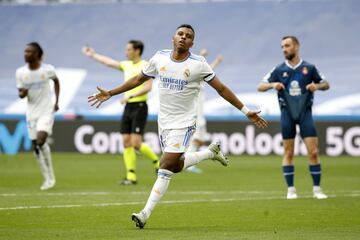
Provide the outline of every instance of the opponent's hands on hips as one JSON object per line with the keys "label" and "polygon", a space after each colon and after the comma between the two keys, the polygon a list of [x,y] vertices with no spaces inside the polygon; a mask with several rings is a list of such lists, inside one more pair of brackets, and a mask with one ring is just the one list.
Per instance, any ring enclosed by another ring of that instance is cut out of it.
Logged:
{"label": "opponent's hands on hips", "polygon": [[266,128],[268,126],[268,122],[259,115],[260,111],[249,111],[246,115],[250,121],[251,121],[259,128]]}
{"label": "opponent's hands on hips", "polygon": [[275,83],[271,83],[272,88],[278,91],[281,91],[285,89],[285,86],[280,82],[273,82]]}
{"label": "opponent's hands on hips", "polygon": [[91,107],[92,106],[96,105],[96,108],[99,108],[103,102],[104,102],[111,98],[111,96],[109,92],[104,89],[97,87],[98,93],[96,93],[88,97],[88,102],[91,103]]}
{"label": "opponent's hands on hips", "polygon": [[313,82],[311,83],[307,85],[306,84],[306,89],[311,92],[315,92],[317,89],[317,85]]}

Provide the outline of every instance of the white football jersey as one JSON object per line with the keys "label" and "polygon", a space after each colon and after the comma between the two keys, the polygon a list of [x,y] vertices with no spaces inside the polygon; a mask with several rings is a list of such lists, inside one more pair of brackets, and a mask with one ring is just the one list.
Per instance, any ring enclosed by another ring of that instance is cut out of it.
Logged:
{"label": "white football jersey", "polygon": [[21,67],[16,70],[16,84],[17,88],[24,88],[28,90],[27,101],[27,111],[26,115],[28,120],[36,119],[43,115],[50,114],[54,113],[54,104],[52,100],[52,95],[50,87],[50,80],[56,78],[55,69],[52,65],[42,63],[39,69],[33,70],[29,69],[28,65]]}
{"label": "white football jersey", "polygon": [[197,109],[197,119],[196,124],[198,127],[202,127],[206,126],[206,120],[204,114],[204,103],[205,99],[204,88],[204,84],[202,83],[200,87],[199,96],[198,94]]}
{"label": "white football jersey", "polygon": [[193,125],[196,123],[197,113],[198,96],[200,89],[200,85],[202,81],[210,81],[214,79],[215,73],[206,61],[204,57],[191,53],[187,59],[179,62],[172,59],[171,56],[172,50],[163,50],[156,53],[150,60],[142,71],[143,74],[156,79],[158,84],[159,92],[159,106],[158,124],[161,129],[176,129],[188,127]]}

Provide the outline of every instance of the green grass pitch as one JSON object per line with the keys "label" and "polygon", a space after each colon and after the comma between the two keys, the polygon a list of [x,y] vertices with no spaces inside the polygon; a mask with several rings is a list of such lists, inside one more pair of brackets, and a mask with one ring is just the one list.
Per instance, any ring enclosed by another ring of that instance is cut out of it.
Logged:
{"label": "green grass pitch", "polygon": [[224,167],[215,162],[207,161],[199,165],[205,172],[201,174],[181,173],[173,176],[168,192],[157,207],[144,229],[138,230],[130,219],[131,213],[141,210],[147,198],[155,179],[155,174],[150,161],[138,158],[138,186],[121,186],[116,183],[123,177],[124,168],[121,157],[114,155],[89,155],[57,153],[52,154],[58,183],[55,188],[45,192],[39,190],[42,180],[41,173],[31,152],[13,156],[0,155],[0,240],[36,239],[195,239],[360,239],[360,159],[348,157],[333,158],[322,156],[323,175],[322,184],[325,193],[329,194],[330,198],[325,200],[314,200],[311,195],[311,180],[307,167],[306,157],[296,157],[295,184],[300,198],[296,200],[285,200],[285,185],[280,168],[281,156],[252,156],[230,157],[231,163],[229,167]]}

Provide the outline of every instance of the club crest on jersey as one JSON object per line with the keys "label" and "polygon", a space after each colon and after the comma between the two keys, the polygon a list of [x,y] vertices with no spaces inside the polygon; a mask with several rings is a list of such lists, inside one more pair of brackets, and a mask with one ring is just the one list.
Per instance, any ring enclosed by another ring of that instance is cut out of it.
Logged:
{"label": "club crest on jersey", "polygon": [[305,76],[306,75],[308,74],[308,69],[305,65],[305,67],[303,67],[302,72]]}
{"label": "club crest on jersey", "polygon": [[283,72],[282,77],[288,77],[288,73],[287,72]]}
{"label": "club crest on jersey", "polygon": [[184,77],[188,78],[190,75],[190,70],[189,69],[185,69],[184,74],[183,72],[184,76]]}

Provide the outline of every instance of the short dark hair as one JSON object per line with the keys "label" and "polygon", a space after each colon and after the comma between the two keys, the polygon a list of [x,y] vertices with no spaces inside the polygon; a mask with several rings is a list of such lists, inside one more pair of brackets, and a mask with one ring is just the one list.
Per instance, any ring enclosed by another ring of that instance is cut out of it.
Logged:
{"label": "short dark hair", "polygon": [[37,42],[31,42],[26,45],[29,46],[30,46],[35,48],[38,54],[39,59],[41,59],[43,55],[43,50],[39,43]]}
{"label": "short dark hair", "polygon": [[138,40],[131,40],[127,43],[131,44],[132,44],[132,45],[135,50],[139,49],[140,53],[140,57],[142,54],[144,49],[144,45],[142,41]]}
{"label": "short dark hair", "polygon": [[289,36],[285,36],[281,39],[284,40],[289,38],[290,39],[298,45],[300,46],[300,42],[299,42],[298,38],[292,35],[287,35]]}
{"label": "short dark hair", "polygon": [[193,31],[193,35],[195,38],[195,31],[193,27],[189,24],[181,24],[181,25],[177,27],[177,30],[181,28],[187,28],[192,30]]}

